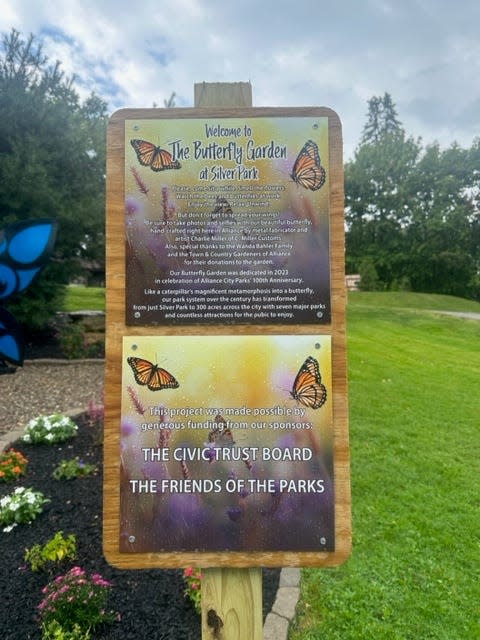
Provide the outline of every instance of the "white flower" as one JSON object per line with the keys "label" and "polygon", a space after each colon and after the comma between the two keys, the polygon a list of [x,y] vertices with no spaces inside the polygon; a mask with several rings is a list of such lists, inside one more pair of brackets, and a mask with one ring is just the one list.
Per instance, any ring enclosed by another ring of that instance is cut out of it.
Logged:
{"label": "white flower", "polygon": [[13,528],[17,526],[17,523],[13,523],[13,524],[7,526],[3,528],[3,532],[10,532]]}
{"label": "white flower", "polygon": [[48,433],[45,437],[45,439],[50,441],[51,440],[55,437],[54,436],[52,433]]}
{"label": "white flower", "polygon": [[29,434],[24,434],[26,435],[23,435],[22,439],[23,441],[29,443],[31,439]]}

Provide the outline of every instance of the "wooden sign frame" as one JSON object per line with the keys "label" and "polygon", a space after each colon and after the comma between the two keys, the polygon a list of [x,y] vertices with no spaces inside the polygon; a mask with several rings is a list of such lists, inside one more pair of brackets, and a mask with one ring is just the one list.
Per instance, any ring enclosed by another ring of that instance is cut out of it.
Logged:
{"label": "wooden sign frame", "polygon": [[[324,107],[300,108],[243,108],[150,109],[127,109],[116,112],[109,121],[107,154],[106,289],[106,357],[104,467],[104,553],[110,563],[124,569],[181,567],[191,564],[204,567],[315,566],[330,566],[339,564],[349,557],[351,542],[346,343],[345,318],[346,293],[344,267],[344,243],[342,139],[340,120],[334,111]],[[122,340],[129,336],[207,336],[246,335],[328,335],[332,337],[332,391],[335,510],[335,550],[326,552],[316,551],[203,552],[185,551],[120,553],[120,434],[122,379]],[[329,186],[329,241],[331,318],[327,324],[238,324],[180,325],[132,326],[126,324],[125,184],[125,122],[132,119],[151,120],[175,119],[179,121],[191,119],[266,118],[328,118]]]}

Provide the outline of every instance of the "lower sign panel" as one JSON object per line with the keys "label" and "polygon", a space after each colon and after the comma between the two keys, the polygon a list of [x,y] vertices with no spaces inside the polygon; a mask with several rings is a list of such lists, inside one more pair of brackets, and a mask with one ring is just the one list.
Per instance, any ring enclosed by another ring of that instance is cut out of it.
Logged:
{"label": "lower sign panel", "polygon": [[289,336],[129,336],[123,338],[121,424],[120,553],[199,551],[259,552],[264,551],[335,551],[333,425],[331,335],[293,335]]}

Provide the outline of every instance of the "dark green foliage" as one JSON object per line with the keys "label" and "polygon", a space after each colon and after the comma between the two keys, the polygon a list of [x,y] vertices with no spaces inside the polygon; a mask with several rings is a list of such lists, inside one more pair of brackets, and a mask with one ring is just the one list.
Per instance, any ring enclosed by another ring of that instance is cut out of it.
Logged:
{"label": "dark green foliage", "polygon": [[382,290],[381,284],[373,259],[369,257],[360,259],[358,271],[361,277],[359,287],[361,290],[372,291]]}
{"label": "dark green foliage", "polygon": [[44,330],[52,317],[58,309],[62,308],[65,295],[65,286],[58,281],[52,265],[48,264],[38,278],[25,290],[9,298],[6,305],[19,323],[23,326],[26,333],[26,338],[31,337]]}
{"label": "dark green foliage", "polygon": [[355,153],[354,159],[346,164],[347,265],[349,272],[360,272],[366,268],[367,281],[362,288],[385,289],[411,289],[415,291],[442,293],[479,299],[480,239],[480,140],[476,140],[471,149],[463,149],[454,144],[443,152],[436,143],[423,149],[420,141],[407,136],[397,117],[395,108],[388,93],[382,97],[374,97],[369,102],[369,112],[361,143]]}
{"label": "dark green foliage", "polygon": [[57,220],[59,226],[54,253],[47,268],[27,290],[8,302],[8,307],[28,329],[36,329],[44,325],[59,306],[63,285],[83,272],[86,259],[103,262],[104,244],[104,193],[106,105],[94,94],[82,103],[73,87],[72,80],[64,76],[59,63],[51,65],[33,35],[25,40],[13,29],[10,34],[3,34],[0,43],[0,215],[2,226],[23,220],[50,218]]}
{"label": "dark green foliage", "polygon": [[364,127],[362,135],[362,144],[379,142],[383,138],[388,135],[392,135],[401,134],[403,130],[400,122],[398,119],[396,109],[390,94],[386,93],[381,97],[373,96],[368,102],[368,108],[367,121]]}

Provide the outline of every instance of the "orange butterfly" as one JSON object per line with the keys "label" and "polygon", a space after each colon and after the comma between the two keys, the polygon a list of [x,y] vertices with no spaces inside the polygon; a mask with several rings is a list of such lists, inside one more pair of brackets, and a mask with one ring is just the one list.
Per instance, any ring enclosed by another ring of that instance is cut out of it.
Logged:
{"label": "orange butterfly", "polygon": [[321,165],[319,153],[317,144],[311,140],[308,140],[303,147],[297,157],[293,166],[292,172],[290,175],[293,180],[305,188],[310,190],[315,191],[321,188],[325,182],[326,178],[326,171]]}
{"label": "orange butterfly", "polygon": [[229,446],[235,444],[231,430],[227,427],[227,423],[223,417],[218,413],[214,420],[217,426],[209,433],[208,438],[209,442],[219,446]]}
{"label": "orange butterfly", "polygon": [[147,386],[148,390],[155,391],[170,388],[178,388],[180,383],[167,371],[152,363],[145,359],[134,357],[128,357],[127,361],[133,372],[135,380],[140,386]]}
{"label": "orange butterfly", "polygon": [[318,361],[310,355],[300,368],[294,381],[290,395],[295,399],[307,407],[314,409],[320,408],[325,402],[327,398],[327,392],[325,387],[321,382],[321,376]]}
{"label": "orange butterfly", "polygon": [[139,163],[144,166],[148,166],[155,172],[171,169],[180,169],[182,164],[177,160],[173,160],[172,155],[167,151],[147,141],[139,139],[132,139],[130,142],[136,153]]}

